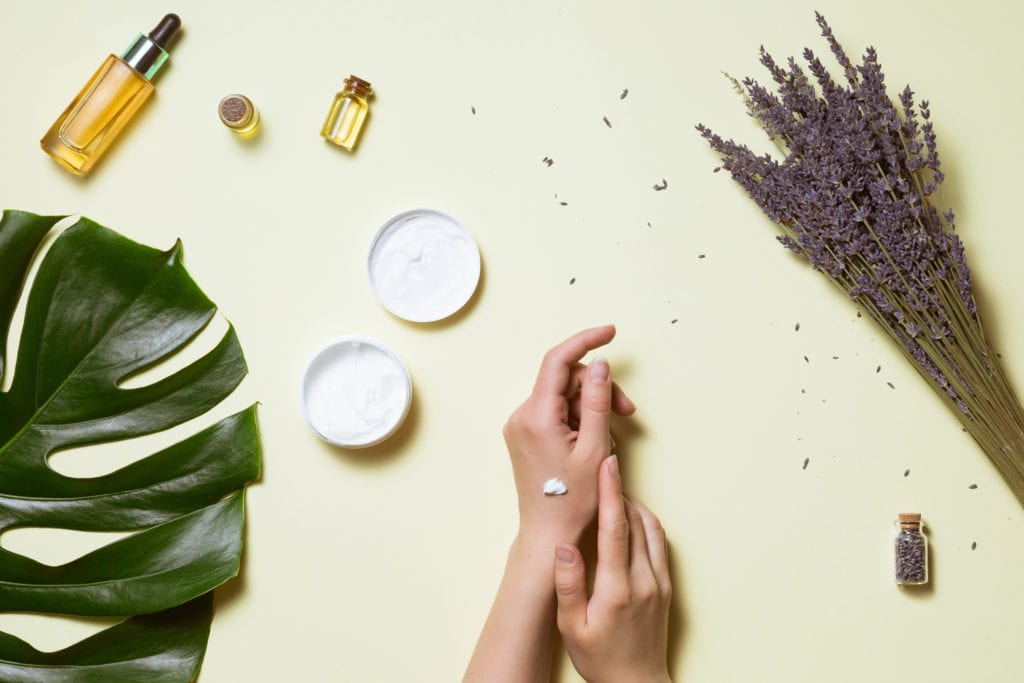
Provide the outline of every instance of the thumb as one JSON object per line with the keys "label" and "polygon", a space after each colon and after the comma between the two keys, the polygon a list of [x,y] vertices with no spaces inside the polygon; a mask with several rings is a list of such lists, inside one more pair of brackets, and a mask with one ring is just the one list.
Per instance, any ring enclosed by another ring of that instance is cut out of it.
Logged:
{"label": "thumb", "polygon": [[608,455],[609,439],[609,421],[612,397],[612,387],[610,367],[605,359],[599,357],[589,364],[583,378],[580,397],[580,423],[577,443],[584,453],[597,455],[603,457]]}
{"label": "thumb", "polygon": [[555,556],[554,581],[557,600],[557,623],[561,633],[571,632],[585,625],[588,600],[586,592],[586,577],[584,561],[580,551],[572,545],[563,544],[556,547]]}

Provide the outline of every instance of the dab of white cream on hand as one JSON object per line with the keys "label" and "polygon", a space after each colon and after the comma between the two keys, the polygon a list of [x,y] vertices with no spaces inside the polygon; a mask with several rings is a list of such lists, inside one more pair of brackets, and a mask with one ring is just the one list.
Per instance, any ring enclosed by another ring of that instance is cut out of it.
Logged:
{"label": "dab of white cream on hand", "polygon": [[559,478],[555,477],[544,482],[543,487],[543,493],[546,495],[562,495],[567,492],[567,488],[563,481]]}

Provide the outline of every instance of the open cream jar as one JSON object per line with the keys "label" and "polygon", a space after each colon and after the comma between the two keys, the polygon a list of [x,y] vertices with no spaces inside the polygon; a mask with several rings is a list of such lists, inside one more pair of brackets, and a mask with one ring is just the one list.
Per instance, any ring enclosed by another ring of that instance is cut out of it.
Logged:
{"label": "open cream jar", "polygon": [[314,352],[307,362],[303,373],[300,399],[303,415],[316,434],[329,443],[348,448],[363,448],[379,443],[394,433],[403,422],[410,408],[412,396],[411,378],[403,362],[391,348],[379,340],[364,335],[346,335],[329,341]]}
{"label": "open cream jar", "polygon": [[481,272],[480,252],[474,238],[460,222],[446,213],[431,209],[415,209],[399,214],[383,225],[372,238],[367,259],[368,276],[373,294],[392,314],[412,322],[434,322],[454,314],[470,300],[478,284]]}

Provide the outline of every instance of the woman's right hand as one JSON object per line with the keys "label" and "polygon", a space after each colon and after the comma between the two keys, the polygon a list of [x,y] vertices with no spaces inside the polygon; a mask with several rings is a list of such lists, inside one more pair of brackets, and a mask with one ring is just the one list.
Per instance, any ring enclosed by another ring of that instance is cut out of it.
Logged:
{"label": "woman's right hand", "polygon": [[587,599],[584,558],[575,545],[563,544],[556,548],[554,575],[557,600],[557,623],[567,650],[577,671],[590,683],[649,683],[671,681],[667,668],[667,632],[671,588],[664,531],[658,519],[639,500],[623,498],[616,457],[605,458],[599,470],[598,555],[593,594]]}

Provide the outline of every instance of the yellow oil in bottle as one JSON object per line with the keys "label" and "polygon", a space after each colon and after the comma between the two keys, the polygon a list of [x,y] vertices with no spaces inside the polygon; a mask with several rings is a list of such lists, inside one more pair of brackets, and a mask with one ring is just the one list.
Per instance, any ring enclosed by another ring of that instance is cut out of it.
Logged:
{"label": "yellow oil in bottle", "polygon": [[153,91],[154,85],[137,71],[115,55],[110,55],[41,140],[42,147],[67,170],[80,175],[86,174]]}
{"label": "yellow oil in bottle", "polygon": [[372,94],[371,84],[351,74],[346,80],[342,91],[337,93],[322,127],[321,136],[351,152],[355,148],[369,111],[368,99]]}
{"label": "yellow oil in bottle", "polygon": [[86,84],[40,140],[41,147],[64,168],[77,175],[87,174],[154,90],[152,80],[169,56],[165,47],[181,26],[181,19],[175,14],[167,14],[147,36],[140,33],[120,56],[112,54],[104,61]]}

